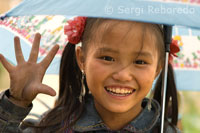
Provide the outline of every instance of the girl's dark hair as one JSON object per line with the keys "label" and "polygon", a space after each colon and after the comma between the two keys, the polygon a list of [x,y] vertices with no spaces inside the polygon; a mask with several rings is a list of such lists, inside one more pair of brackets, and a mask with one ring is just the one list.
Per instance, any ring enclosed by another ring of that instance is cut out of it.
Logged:
{"label": "girl's dark hair", "polygon": [[[164,125],[165,131],[168,126],[171,126],[175,131],[176,132],[175,126],[177,125],[178,119],[178,105],[177,90],[176,86],[174,73],[172,64],[170,63],[168,63],[168,67],[167,84],[166,98],[165,105],[165,127]],[[153,99],[157,100],[161,106],[162,103],[162,97],[163,99],[162,92],[161,93],[163,85],[164,70],[162,70],[158,78],[153,91]],[[162,42],[158,42],[163,45],[160,47],[160,46],[157,48],[162,48],[160,50],[158,49],[161,56],[160,57],[160,62],[162,66],[163,69],[164,67],[165,55],[165,51],[163,51],[165,46],[164,45],[165,39],[164,41],[164,36],[162,27],[160,25],[156,25],[159,30],[158,30],[162,36]],[[155,130],[155,132],[160,132],[160,126],[159,124]]]}
{"label": "girl's dark hair", "polygon": [[[47,131],[56,132],[62,132],[68,128],[71,128],[74,124],[80,117],[84,110],[84,106],[89,96],[88,89],[86,82],[84,80],[86,87],[86,94],[85,98],[81,104],[79,101],[79,97],[81,90],[81,77],[82,75],[77,63],[76,59],[75,50],[75,44],[68,43],[65,48],[62,55],[60,67],[59,88],[59,96],[55,107],[49,112],[42,119],[39,125],[38,124],[37,132]],[[167,119],[168,118],[167,114],[168,110],[168,105],[171,100],[173,106],[171,107],[173,114],[169,116],[172,120],[171,124],[176,126],[177,120],[177,116],[178,112],[177,101],[176,87],[175,85],[173,71],[171,65],[169,65],[168,80],[167,88],[166,111],[165,115]],[[82,38],[82,47],[85,52],[89,40],[94,36],[94,27],[97,27],[103,22],[107,19],[93,18],[87,18],[86,24]],[[158,25],[153,24],[154,30],[157,34],[158,42],[157,40],[158,46],[158,52],[159,50],[161,64],[164,64],[164,46],[162,32]],[[163,72],[162,72],[157,82],[155,89],[154,99],[161,103],[161,86],[162,82],[161,77],[163,76]],[[159,129],[159,127],[156,128]]]}
{"label": "girl's dark hair", "polygon": [[[166,125],[170,125],[176,132],[175,126],[177,125],[178,119],[178,106],[177,91],[174,76],[173,68],[171,64],[169,62],[168,67],[167,85],[166,97],[165,108],[165,119]],[[162,71],[161,74],[160,74],[155,87],[154,94],[153,98],[158,101],[161,106],[161,102],[162,97],[161,94],[161,90],[163,82],[164,71]],[[158,131],[160,128],[159,126]],[[167,126],[164,127],[167,128]]]}
{"label": "girl's dark hair", "polygon": [[[55,132],[63,132],[66,128],[71,128],[81,115],[84,109],[85,102],[86,102],[89,96],[88,86],[87,88],[86,80],[84,81],[86,88],[86,94],[84,98],[82,103],[80,103],[79,98],[82,86],[81,83],[82,74],[79,68],[76,60],[75,49],[75,45],[70,43],[68,43],[65,47],[62,55],[60,67],[59,78],[59,96],[57,101],[56,102],[56,106],[42,118],[37,128],[36,127],[36,132],[41,132],[45,131],[50,132],[48,131]],[[93,25],[95,21],[95,19],[91,19],[90,21],[88,18],[85,28],[82,41],[82,46],[84,50],[86,46],[86,44],[89,40],[90,33]]]}
{"label": "girl's dark hair", "polygon": [[59,96],[55,106],[41,121],[39,125],[40,128],[37,128],[37,132],[40,131],[44,131],[42,130],[49,132],[49,131],[54,132],[61,132],[68,127],[70,127],[75,122],[74,120],[79,118],[80,115],[83,110],[84,104],[84,100],[82,104],[79,101],[79,97],[81,89],[81,80],[80,82],[81,76],[81,71],[80,71],[76,61],[75,50],[75,45],[68,43],[65,48],[62,55],[60,67],[59,88]]}

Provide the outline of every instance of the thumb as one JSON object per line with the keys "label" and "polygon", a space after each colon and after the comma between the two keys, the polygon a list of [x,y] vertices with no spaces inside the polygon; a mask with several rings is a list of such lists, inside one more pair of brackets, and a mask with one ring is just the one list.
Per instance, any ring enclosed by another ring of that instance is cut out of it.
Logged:
{"label": "thumb", "polygon": [[55,96],[56,95],[56,91],[49,86],[44,84],[42,84],[38,90],[38,93],[41,93],[46,94],[51,96]]}

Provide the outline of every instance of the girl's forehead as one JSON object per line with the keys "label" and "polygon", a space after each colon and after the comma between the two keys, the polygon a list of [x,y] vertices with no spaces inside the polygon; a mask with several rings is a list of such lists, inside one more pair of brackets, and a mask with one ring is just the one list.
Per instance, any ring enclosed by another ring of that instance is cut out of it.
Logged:
{"label": "girl's forehead", "polygon": [[136,22],[128,21],[110,20],[111,21],[106,21],[102,23],[94,30],[93,39],[92,39],[95,43],[102,44],[107,44],[111,45],[113,44],[117,46],[117,44],[124,44],[124,46],[127,44],[131,44],[140,47],[146,45],[153,45],[150,47],[155,47],[156,39],[154,32],[153,34],[153,29],[151,24]]}

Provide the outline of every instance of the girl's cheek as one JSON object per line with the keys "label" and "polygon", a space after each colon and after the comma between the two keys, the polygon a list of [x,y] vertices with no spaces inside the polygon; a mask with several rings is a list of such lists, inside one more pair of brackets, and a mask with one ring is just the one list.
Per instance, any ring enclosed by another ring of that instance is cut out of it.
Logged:
{"label": "girl's cheek", "polygon": [[87,66],[88,72],[88,76],[87,74],[88,78],[92,79],[90,80],[95,79],[98,80],[96,82],[100,80],[105,76],[103,75],[106,75],[109,70],[108,69],[110,68],[108,68],[101,63],[95,61],[93,62]]}
{"label": "girl's cheek", "polygon": [[91,68],[91,69],[98,73],[102,72],[106,72],[105,69],[106,71],[106,66],[101,63],[97,62],[95,62],[90,66]]}
{"label": "girl's cheek", "polygon": [[152,87],[153,81],[155,80],[154,76],[155,78],[155,73],[156,71],[154,69],[150,68],[146,69],[145,69],[139,72],[137,76],[140,83],[143,87],[141,88],[147,88],[145,89],[149,88],[148,89]]}
{"label": "girl's cheek", "polygon": [[94,70],[95,70],[96,73],[100,73],[102,74],[106,73],[104,74],[111,72],[112,68],[116,68],[113,66],[117,63],[112,63],[112,65],[110,64],[102,63],[104,62],[98,59],[94,59],[92,64],[90,64],[91,69]]}
{"label": "girl's cheek", "polygon": [[93,94],[95,94],[101,90],[102,90],[101,87],[105,85],[104,84],[109,74],[107,73],[109,72],[108,68],[107,68],[103,65],[102,64],[97,62],[95,62],[91,63],[90,65],[88,65],[87,69],[87,73],[86,77],[88,86],[92,93]]}

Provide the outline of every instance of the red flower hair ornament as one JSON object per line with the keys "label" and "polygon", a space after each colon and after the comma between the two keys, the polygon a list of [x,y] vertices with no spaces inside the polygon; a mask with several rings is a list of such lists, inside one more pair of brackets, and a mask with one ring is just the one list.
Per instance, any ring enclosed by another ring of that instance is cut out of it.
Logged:
{"label": "red flower hair ornament", "polygon": [[169,57],[169,61],[171,64],[173,60],[173,56],[176,57],[178,57],[176,53],[177,53],[181,50],[180,49],[178,45],[178,41],[173,39],[172,40],[172,41],[170,45],[170,50]]}
{"label": "red flower hair ornament", "polygon": [[81,40],[82,35],[84,30],[86,21],[86,17],[82,17],[78,16],[80,17],[76,17],[72,20],[69,20],[68,23],[69,24],[64,27],[64,34],[67,35],[67,39],[70,43],[74,44],[78,44]]}

